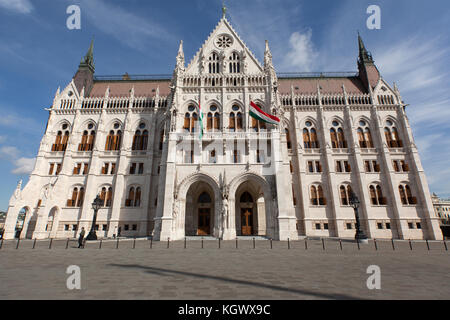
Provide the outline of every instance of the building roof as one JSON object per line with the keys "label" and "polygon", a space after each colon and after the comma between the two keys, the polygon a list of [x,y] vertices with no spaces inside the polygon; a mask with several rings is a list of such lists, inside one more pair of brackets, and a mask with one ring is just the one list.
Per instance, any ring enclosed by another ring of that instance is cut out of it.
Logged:
{"label": "building roof", "polygon": [[112,97],[129,97],[132,89],[134,86],[135,96],[138,97],[152,97],[156,95],[157,88],[159,87],[159,92],[160,96],[168,96],[170,93],[170,80],[163,79],[159,80],[107,80],[95,81],[92,89],[88,97],[104,97],[108,86],[110,91],[109,96]]}
{"label": "building roof", "polygon": [[316,94],[318,86],[319,85],[323,94],[343,94],[343,84],[347,93],[367,93],[367,92],[360,78],[356,76],[351,77],[323,77],[301,78],[283,78],[279,79],[279,92],[282,94],[291,94],[291,86],[294,87],[294,94]]}

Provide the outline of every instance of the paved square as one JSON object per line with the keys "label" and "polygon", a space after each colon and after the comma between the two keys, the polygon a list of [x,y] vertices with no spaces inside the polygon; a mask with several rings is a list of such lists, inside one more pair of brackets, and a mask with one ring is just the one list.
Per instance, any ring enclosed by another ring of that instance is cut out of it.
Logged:
{"label": "paved square", "polygon": [[[99,242],[87,244],[85,249],[77,249],[76,241],[71,241],[66,249],[66,241],[53,241],[49,250],[50,241],[38,241],[32,250],[33,241],[20,241],[18,250],[16,241],[5,242],[0,250],[0,299],[450,299],[450,257],[442,242],[429,242],[429,249],[425,242],[414,242],[411,249],[408,242],[396,241],[394,251],[391,242],[377,241],[377,251],[373,242],[358,248],[354,242],[342,242],[342,251],[338,241],[308,240],[307,244],[303,241],[290,242],[290,249],[287,242],[273,242],[273,250],[267,240],[256,241],[254,250],[252,241],[239,240],[238,250],[235,241],[222,242],[219,250],[217,241],[204,241],[202,250],[201,241],[188,241],[186,250],[183,242],[172,242],[167,249],[167,242],[152,242],[138,239],[133,250],[133,240],[121,240],[117,249],[117,241],[104,241],[100,250]],[[66,270],[69,265],[78,265],[81,269],[82,290],[68,290],[66,285],[67,277]],[[368,265],[378,265],[381,269],[381,290],[369,290],[365,284],[369,276],[366,272]]]}

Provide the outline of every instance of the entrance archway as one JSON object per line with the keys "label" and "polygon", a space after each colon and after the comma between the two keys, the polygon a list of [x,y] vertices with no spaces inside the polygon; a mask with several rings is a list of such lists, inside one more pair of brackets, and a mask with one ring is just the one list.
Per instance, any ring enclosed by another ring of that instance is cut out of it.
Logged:
{"label": "entrance archway", "polygon": [[186,196],[185,217],[185,236],[206,236],[213,235],[215,224],[215,201],[214,192],[211,186],[207,183],[203,181],[199,181],[192,184],[188,191]]}
{"label": "entrance archway", "polygon": [[234,190],[234,223],[237,236],[265,236],[274,238],[274,219],[272,216],[272,203],[270,197],[270,188],[267,182],[261,177],[252,174],[248,174],[239,178],[236,183],[231,183]]}
{"label": "entrance archway", "polygon": [[24,228],[26,228],[25,224],[25,220],[27,216],[29,213],[29,208],[27,207],[23,207],[19,212],[19,213],[17,217],[15,228],[15,232],[14,237],[17,239],[19,239]]}

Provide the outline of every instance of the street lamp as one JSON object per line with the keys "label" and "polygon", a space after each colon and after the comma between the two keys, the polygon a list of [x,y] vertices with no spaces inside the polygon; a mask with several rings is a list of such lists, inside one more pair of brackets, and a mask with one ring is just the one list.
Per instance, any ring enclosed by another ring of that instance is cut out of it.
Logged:
{"label": "street lamp", "polygon": [[351,192],[350,198],[349,200],[350,204],[353,208],[355,213],[356,225],[356,231],[355,238],[358,242],[361,241],[365,242],[367,241],[367,237],[361,229],[358,211],[358,209],[360,202],[354,192]]}
{"label": "street lamp", "polygon": [[100,208],[102,205],[102,199],[97,195],[92,204],[92,207],[94,211],[93,219],[91,229],[87,237],[86,236],[86,240],[97,240],[97,236],[95,231],[95,227],[97,218],[97,213]]}

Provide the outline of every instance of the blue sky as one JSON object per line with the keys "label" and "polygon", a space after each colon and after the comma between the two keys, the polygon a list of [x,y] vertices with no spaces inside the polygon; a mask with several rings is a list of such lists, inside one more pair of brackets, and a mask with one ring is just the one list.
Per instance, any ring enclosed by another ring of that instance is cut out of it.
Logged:
{"label": "blue sky", "polygon": [[[0,210],[6,210],[11,195],[20,179],[27,180],[44,131],[48,115],[44,109],[50,106],[58,86],[63,87],[69,83],[88,47],[91,39],[95,37],[96,75],[145,74],[169,74],[173,71],[179,40],[184,40],[186,61],[190,60],[216,25],[221,15],[221,0],[164,1],[160,0],[0,0],[0,173],[2,180],[0,187]],[[450,90],[449,86],[450,70],[450,3],[446,0],[421,1],[417,0],[376,1],[350,0],[331,1],[269,0],[226,0],[229,19],[247,45],[261,62],[264,49],[264,40],[269,40],[277,71],[356,71],[357,47],[356,35],[359,30],[383,77],[391,84],[396,81],[406,103],[410,104],[407,110],[431,190],[444,197],[450,197]],[[66,29],[67,7],[73,4],[81,6],[82,30]],[[368,30],[366,8],[374,4],[380,6],[382,17],[380,30]]]}

